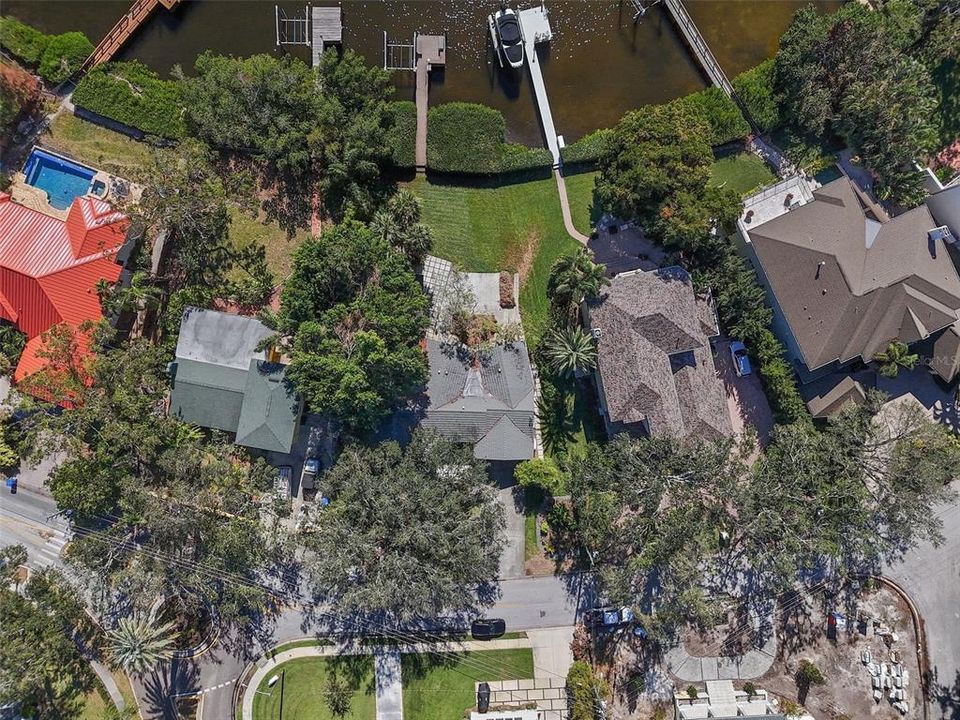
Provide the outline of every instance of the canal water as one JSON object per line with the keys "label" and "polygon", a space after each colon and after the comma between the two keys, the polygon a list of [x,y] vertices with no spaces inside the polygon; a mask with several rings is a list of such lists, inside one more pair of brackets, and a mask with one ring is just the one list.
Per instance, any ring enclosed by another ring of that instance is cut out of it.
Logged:
{"label": "canal water", "polygon": [[[657,4],[635,25],[630,0],[546,0],[555,39],[541,51],[544,75],[558,132],[570,142],[595,129],[612,126],[625,112],[645,104],[663,102],[706,87],[705,81],[665,12]],[[383,63],[384,30],[392,40],[411,40],[414,32],[448,35],[447,69],[433,74],[431,104],[458,100],[480,102],[500,109],[506,118],[509,140],[535,145],[543,144],[527,71],[501,70],[490,49],[486,16],[498,7],[498,0],[343,0],[344,46],[363,53],[371,63]],[[163,75],[178,63],[189,73],[195,56],[204,50],[237,55],[290,52],[310,61],[307,48],[275,48],[274,2],[250,0],[185,0],[175,12],[158,11],[133,41],[121,52],[120,59],[138,58]],[[775,54],[778,40],[796,10],[807,4],[806,0],[686,0],[689,11],[726,72],[731,76]],[[130,0],[3,0],[2,11],[47,32],[84,31],[95,44],[130,5]],[[394,73],[399,98],[413,98],[413,73]],[[280,3],[290,17],[305,6],[287,0]],[[823,0],[813,3],[824,10],[838,6],[839,0]],[[533,3],[529,0],[510,4],[523,8]]]}

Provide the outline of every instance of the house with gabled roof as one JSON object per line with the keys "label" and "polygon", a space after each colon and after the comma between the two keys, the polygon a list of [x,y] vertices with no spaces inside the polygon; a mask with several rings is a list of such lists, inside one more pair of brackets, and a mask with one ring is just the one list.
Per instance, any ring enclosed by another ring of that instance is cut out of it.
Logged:
{"label": "house with gabled roof", "polygon": [[169,413],[182,421],[231,433],[236,444],[266,451],[289,453],[297,434],[304,403],[286,377],[286,367],[273,349],[257,349],[275,333],[256,319],[234,314],[188,307],[183,315],[176,351],[176,359],[170,366],[171,386]]}
{"label": "house with gabled roof", "polygon": [[597,366],[594,373],[602,413],[608,434],[659,435],[712,441],[732,436],[733,431],[723,385],[717,375],[710,340],[719,334],[717,318],[709,297],[696,295],[689,273],[675,266],[651,271],[633,271],[616,275],[597,298],[586,301],[582,308],[583,322],[597,342]]}
{"label": "house with gabled roof", "polygon": [[803,204],[791,203],[789,197],[775,216],[757,224],[750,223],[750,209],[739,224],[777,315],[785,321],[778,326],[782,339],[796,356],[802,382],[817,379],[817,371],[840,367],[853,360],[870,361],[896,339],[910,345],[956,323],[960,309],[960,278],[947,247],[956,241],[949,227],[937,221],[927,203],[892,218],[845,177],[813,190],[811,199]]}
{"label": "house with gabled roof", "polygon": [[[14,373],[15,383],[41,370],[49,363],[42,356],[44,333],[55,325],[65,324],[75,330],[88,321],[99,321],[103,316],[96,288],[99,281],[118,282],[122,268],[116,257],[126,241],[130,221],[104,201],[88,196],[75,198],[65,221],[14,202],[9,194],[0,192],[0,318],[13,324],[27,336],[27,343]],[[77,333],[79,353],[86,353],[86,339],[83,333]]]}

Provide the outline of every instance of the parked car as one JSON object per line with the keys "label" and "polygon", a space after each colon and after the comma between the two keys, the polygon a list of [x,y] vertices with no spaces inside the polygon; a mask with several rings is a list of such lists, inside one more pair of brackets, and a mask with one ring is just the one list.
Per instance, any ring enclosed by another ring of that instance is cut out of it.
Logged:
{"label": "parked car", "polygon": [[479,683],[477,694],[477,705],[479,713],[484,714],[489,711],[490,697],[491,693],[489,683],[485,682]]}
{"label": "parked car", "polygon": [[320,468],[320,460],[316,457],[309,457],[304,462],[301,478],[301,490],[311,490],[315,488],[315,479],[319,472]]}
{"label": "parked car", "polygon": [[504,620],[499,618],[482,618],[473,621],[471,625],[471,635],[474,639],[481,640],[487,640],[500,637],[505,633],[506,628]]}
{"label": "parked car", "polygon": [[595,608],[588,611],[586,619],[589,624],[595,627],[603,629],[612,629],[630,623],[634,621],[634,614],[631,608],[625,606],[620,607],[606,606],[608,607]]}
{"label": "parked car", "polygon": [[752,374],[752,367],[749,359],[748,352],[744,344],[740,341],[732,341],[729,346],[729,349],[736,374],[740,377],[746,376]]}
{"label": "parked car", "polygon": [[10,492],[10,494],[17,494],[18,478],[15,476],[9,477],[6,481],[6,485]]}

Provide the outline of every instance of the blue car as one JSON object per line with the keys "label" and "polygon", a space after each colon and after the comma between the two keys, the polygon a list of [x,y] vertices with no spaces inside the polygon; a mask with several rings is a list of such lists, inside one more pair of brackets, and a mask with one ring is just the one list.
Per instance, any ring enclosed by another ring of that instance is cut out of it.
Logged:
{"label": "blue car", "polygon": [[743,377],[752,374],[752,368],[746,347],[741,341],[732,341],[729,346],[731,356],[736,374],[740,377]]}

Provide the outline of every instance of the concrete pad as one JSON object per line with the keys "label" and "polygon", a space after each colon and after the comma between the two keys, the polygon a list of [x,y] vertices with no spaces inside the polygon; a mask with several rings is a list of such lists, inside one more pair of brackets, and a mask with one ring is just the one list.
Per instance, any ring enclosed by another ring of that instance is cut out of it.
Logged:
{"label": "concrete pad", "polygon": [[503,579],[524,577],[525,547],[525,520],[522,510],[516,500],[517,487],[506,487],[499,490],[499,499],[504,508],[506,524],[505,533],[507,542],[500,559],[500,566],[499,577]]}
{"label": "concrete pad", "polygon": [[534,690],[534,679],[521,679],[518,681],[519,685],[518,686],[520,690]]}
{"label": "concrete pad", "polygon": [[563,627],[540,630],[528,631],[528,637],[532,645],[533,653],[534,675],[538,679],[556,680],[564,684],[568,670],[573,662],[573,656],[570,648],[573,638],[573,627]]}
{"label": "concrete pad", "polygon": [[502,689],[505,691],[515,691],[519,689],[517,680],[504,680],[503,682]]}
{"label": "concrete pad", "polygon": [[704,681],[718,679],[718,658],[714,657],[701,658],[701,668],[702,674]]}

